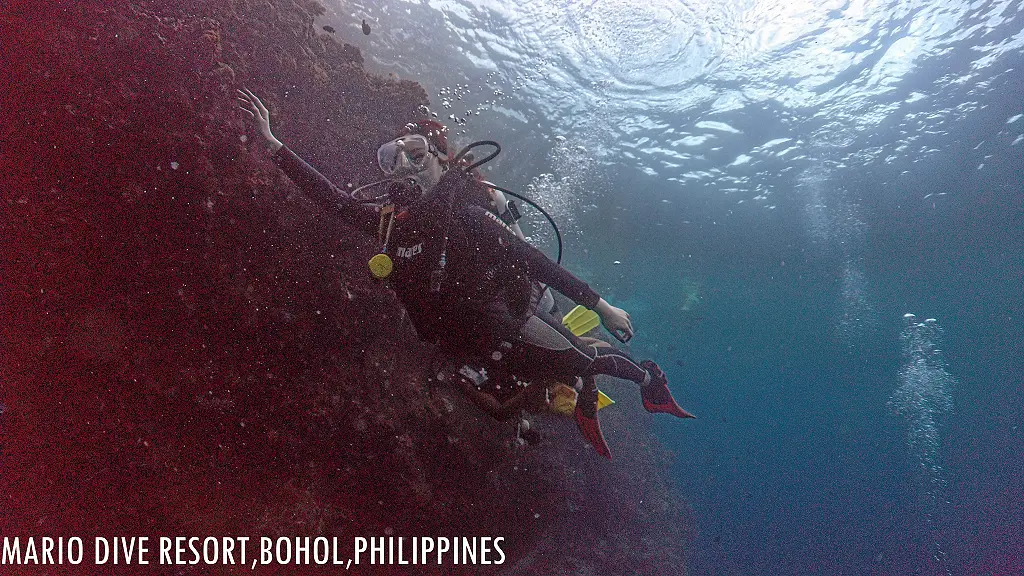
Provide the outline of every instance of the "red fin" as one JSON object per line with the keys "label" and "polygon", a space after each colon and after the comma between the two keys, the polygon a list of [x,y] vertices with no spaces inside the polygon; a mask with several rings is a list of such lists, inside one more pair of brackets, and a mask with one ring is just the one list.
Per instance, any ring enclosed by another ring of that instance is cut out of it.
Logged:
{"label": "red fin", "polygon": [[670,397],[668,403],[658,403],[650,402],[645,398],[643,402],[645,409],[651,413],[667,413],[682,418],[696,418],[696,416],[682,408]]}
{"label": "red fin", "polygon": [[609,459],[612,458],[611,452],[605,440],[596,415],[591,418],[584,415],[578,405],[575,411],[575,418],[582,435],[595,449],[599,454]]}

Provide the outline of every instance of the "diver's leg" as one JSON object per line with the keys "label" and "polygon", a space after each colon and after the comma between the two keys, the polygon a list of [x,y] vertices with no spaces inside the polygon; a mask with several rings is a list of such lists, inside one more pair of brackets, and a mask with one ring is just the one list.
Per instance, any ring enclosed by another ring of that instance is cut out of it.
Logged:
{"label": "diver's leg", "polygon": [[520,330],[519,337],[513,344],[512,357],[513,371],[518,374],[534,377],[552,377],[558,379],[570,379],[583,374],[592,363],[596,353],[596,349],[572,334],[568,329],[550,315],[539,310],[529,317]]}
{"label": "diver's leg", "polygon": [[642,398],[645,409],[652,413],[667,413],[682,418],[694,418],[694,416],[679,406],[672,396],[667,384],[667,377],[658,365],[652,359],[638,363],[624,351],[608,346],[597,348],[594,360],[584,376],[592,376],[598,374],[604,374],[632,381],[640,384]]}
{"label": "diver's leg", "polygon": [[651,383],[651,374],[624,351],[618,349],[611,346],[596,348],[596,354],[591,364],[582,375],[587,376],[602,374],[635,382],[641,385],[647,385]]}
{"label": "diver's leg", "polygon": [[657,364],[650,360],[638,362],[625,352],[611,346],[593,347],[574,335],[551,316],[538,311],[524,325],[521,331],[524,353],[520,359],[522,364],[542,367],[555,371],[557,376],[577,375],[591,377],[601,374],[632,381],[640,385],[645,410],[654,413],[667,413],[682,418],[695,417],[681,408],[675,401],[667,385],[667,377]]}
{"label": "diver's leg", "polygon": [[552,292],[549,287],[544,286],[537,309],[542,311],[554,317],[557,315],[558,308]]}
{"label": "diver's leg", "polygon": [[550,315],[539,310],[525,322],[520,331],[520,339],[515,362],[520,370],[536,371],[541,370],[557,378],[586,377],[602,374],[646,385],[652,383],[651,374],[625,352],[610,346],[595,346],[575,335]]}
{"label": "diver's leg", "polygon": [[[520,337],[513,347],[511,359],[517,373],[533,374],[537,377],[571,380],[584,371],[593,363],[596,348],[579,339],[549,315],[540,312],[529,318],[520,331]],[[597,415],[597,387],[595,377],[584,378],[584,385],[577,398],[574,416],[581,433],[600,455],[610,459],[611,453],[601,431]]]}

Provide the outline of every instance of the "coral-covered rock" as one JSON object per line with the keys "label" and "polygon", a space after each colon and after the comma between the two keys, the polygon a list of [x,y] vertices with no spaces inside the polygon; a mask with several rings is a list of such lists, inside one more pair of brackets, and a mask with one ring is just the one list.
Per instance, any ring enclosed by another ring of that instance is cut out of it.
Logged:
{"label": "coral-covered rock", "polygon": [[[315,32],[312,22],[320,7],[305,0],[66,2],[11,0],[0,30],[6,41],[0,64],[0,202],[6,215],[0,221],[0,400],[3,404],[0,532],[4,535],[420,535],[504,535],[508,562],[494,570],[514,574],[681,573],[689,530],[683,505],[663,478],[662,458],[637,402],[623,401],[604,418],[617,460],[607,464],[583,444],[570,421],[541,417],[548,442],[525,451],[512,446],[513,430],[486,418],[451,389],[427,383],[423,370],[432,352],[418,341],[394,296],[364,273],[371,242],[311,206],[276,168],[235,107],[234,89],[249,86],[271,108],[277,134],[338,184],[374,179],[374,148],[400,130],[427,98],[419,84],[368,76],[358,50]],[[108,573],[87,563],[75,568],[80,574]],[[173,573],[200,573],[199,567],[175,567]]]}

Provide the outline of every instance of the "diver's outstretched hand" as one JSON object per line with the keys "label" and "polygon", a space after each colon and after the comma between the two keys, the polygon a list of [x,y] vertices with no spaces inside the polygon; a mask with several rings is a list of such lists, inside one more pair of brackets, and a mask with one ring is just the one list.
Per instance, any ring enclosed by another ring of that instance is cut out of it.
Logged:
{"label": "diver's outstretched hand", "polygon": [[634,333],[629,314],[625,311],[609,304],[602,297],[595,308],[595,310],[599,315],[603,324],[607,330],[621,342],[626,343],[633,337]]}
{"label": "diver's outstretched hand", "polygon": [[268,142],[274,153],[284,145],[272,134],[270,123],[270,115],[268,110],[255,94],[245,88],[237,90],[238,95],[237,99],[240,103],[239,108],[249,114],[253,119],[258,129]]}

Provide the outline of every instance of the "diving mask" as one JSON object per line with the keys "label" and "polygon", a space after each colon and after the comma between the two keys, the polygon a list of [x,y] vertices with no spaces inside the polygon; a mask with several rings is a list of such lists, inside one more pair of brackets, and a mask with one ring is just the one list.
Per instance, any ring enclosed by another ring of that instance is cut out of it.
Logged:
{"label": "diving mask", "polygon": [[377,152],[378,163],[383,172],[388,175],[398,175],[419,173],[426,169],[426,165],[430,155],[438,155],[425,136],[417,134],[412,134],[395,139],[380,146]]}

